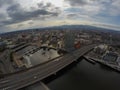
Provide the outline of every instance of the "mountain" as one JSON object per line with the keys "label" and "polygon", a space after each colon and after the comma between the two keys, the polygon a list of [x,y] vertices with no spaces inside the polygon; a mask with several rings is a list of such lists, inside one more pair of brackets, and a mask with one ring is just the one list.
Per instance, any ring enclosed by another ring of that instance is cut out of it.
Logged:
{"label": "mountain", "polygon": [[118,34],[120,34],[120,31],[115,30],[111,29],[104,28],[100,27],[98,27],[87,25],[64,25],[60,26],[49,27],[46,29],[56,29],[57,30],[61,29],[64,30],[64,29],[68,30],[66,29],[70,30],[68,29],[73,30],[90,30],[88,31],[92,30],[90,31],[95,31],[95,30],[107,33]]}
{"label": "mountain", "polygon": [[60,26],[54,26],[50,27],[38,28],[33,29],[19,30],[20,31],[17,30],[13,32],[3,33],[6,34],[10,33],[14,34],[12,33],[23,32],[28,32],[34,30],[66,30],[64,29],[68,30],[66,29],[70,30],[68,29],[73,30],[90,30],[95,31],[96,30],[108,33],[116,34],[120,34],[120,31],[112,30],[114,29],[109,29],[98,27],[87,25],[64,25]]}

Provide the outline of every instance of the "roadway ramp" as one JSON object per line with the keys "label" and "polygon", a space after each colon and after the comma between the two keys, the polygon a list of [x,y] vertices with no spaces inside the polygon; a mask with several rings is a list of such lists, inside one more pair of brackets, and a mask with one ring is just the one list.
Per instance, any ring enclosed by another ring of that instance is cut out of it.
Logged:
{"label": "roadway ramp", "polygon": [[[54,60],[52,60],[46,63],[42,64],[36,66],[20,72],[15,73],[0,79],[0,90],[14,90],[29,86],[30,85],[31,85],[44,79],[45,78],[46,78],[51,75],[56,73],[57,72],[61,70],[72,63],[85,54],[95,47],[97,45],[88,45],[90,46],[86,46],[75,51],[67,54]],[[39,90],[38,88],[37,90]]]}

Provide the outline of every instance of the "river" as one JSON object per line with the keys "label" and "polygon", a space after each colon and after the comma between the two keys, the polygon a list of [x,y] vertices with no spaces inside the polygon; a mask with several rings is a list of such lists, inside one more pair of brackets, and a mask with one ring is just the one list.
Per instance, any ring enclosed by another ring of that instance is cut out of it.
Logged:
{"label": "river", "polygon": [[92,64],[84,60],[81,61],[68,70],[63,73],[63,75],[61,75],[57,78],[52,80],[48,83],[47,82],[48,87],[52,90],[120,90],[120,73],[114,71],[110,69],[109,68],[97,63],[96,64]]}

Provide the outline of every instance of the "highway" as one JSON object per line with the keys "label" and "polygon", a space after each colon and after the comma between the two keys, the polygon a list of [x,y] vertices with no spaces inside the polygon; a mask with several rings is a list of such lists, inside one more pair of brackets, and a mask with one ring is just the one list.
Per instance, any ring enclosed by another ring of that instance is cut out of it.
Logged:
{"label": "highway", "polygon": [[12,74],[9,76],[3,77],[5,78],[0,79],[0,90],[14,90],[22,88],[32,84],[45,78],[53,74],[54,74],[60,70],[64,68],[70,64],[75,61],[80,57],[82,56],[96,46],[97,45],[90,45],[88,46],[84,46],[84,47],[77,50],[73,52],[67,54],[63,56],[49,62],[42,65],[37,66],[37,67],[26,70],[27,71],[22,71],[18,73]]}

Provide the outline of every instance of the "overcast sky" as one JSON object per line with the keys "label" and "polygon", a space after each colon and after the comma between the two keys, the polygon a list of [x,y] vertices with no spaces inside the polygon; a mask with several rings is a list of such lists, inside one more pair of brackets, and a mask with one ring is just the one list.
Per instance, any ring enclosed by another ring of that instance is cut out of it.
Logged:
{"label": "overcast sky", "polygon": [[113,28],[119,30],[120,30],[120,0],[0,0],[0,33],[15,30],[25,29],[30,28],[34,28],[50,26],[67,25],[76,24],[100,26],[102,27]]}

